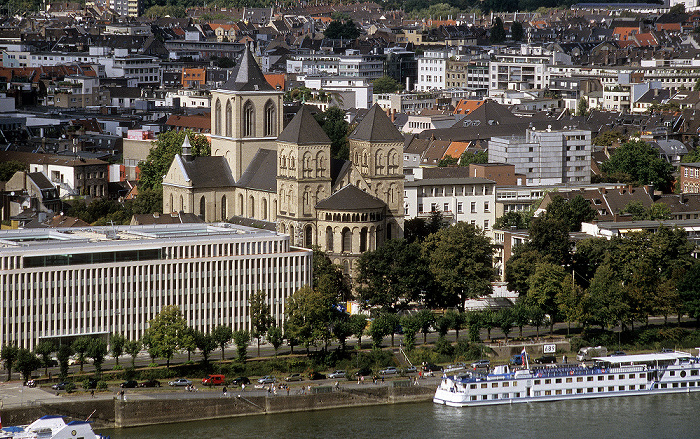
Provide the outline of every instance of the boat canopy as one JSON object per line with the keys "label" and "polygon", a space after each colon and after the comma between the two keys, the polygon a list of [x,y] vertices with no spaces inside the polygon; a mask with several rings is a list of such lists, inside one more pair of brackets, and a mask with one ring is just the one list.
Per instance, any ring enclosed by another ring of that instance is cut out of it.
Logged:
{"label": "boat canopy", "polygon": [[645,354],[623,355],[600,357],[594,357],[593,360],[612,364],[645,364],[657,362],[673,362],[679,359],[688,359],[693,358],[691,354],[683,352],[670,352],[666,353],[655,353]]}

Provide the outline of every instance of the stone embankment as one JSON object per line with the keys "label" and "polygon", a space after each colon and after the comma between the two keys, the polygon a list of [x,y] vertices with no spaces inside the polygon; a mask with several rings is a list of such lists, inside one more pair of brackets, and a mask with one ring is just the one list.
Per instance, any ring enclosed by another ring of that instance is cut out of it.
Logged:
{"label": "stone embankment", "polygon": [[303,395],[296,388],[288,396],[284,390],[277,395],[257,395],[235,389],[226,395],[216,392],[210,392],[194,397],[190,395],[152,394],[145,398],[127,396],[126,400],[119,398],[68,398],[64,401],[36,404],[26,407],[6,408],[1,412],[4,425],[20,425],[29,423],[41,416],[60,414],[72,419],[86,420],[88,416],[96,428],[131,427],[178,422],[232,417],[305,411],[360,406],[402,403],[431,400],[435,389],[433,385],[414,385],[408,381],[388,381],[386,385],[342,386],[336,389],[330,386],[313,387]]}

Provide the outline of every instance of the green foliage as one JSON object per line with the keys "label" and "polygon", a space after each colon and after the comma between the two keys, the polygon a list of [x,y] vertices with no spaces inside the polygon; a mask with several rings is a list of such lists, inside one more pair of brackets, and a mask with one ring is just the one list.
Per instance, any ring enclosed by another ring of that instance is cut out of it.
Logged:
{"label": "green foliage", "polygon": [[367,325],[367,320],[365,315],[359,314],[354,314],[349,317],[348,322],[350,326],[351,330],[351,334],[357,338],[358,342],[358,348],[362,347],[361,346],[361,338],[364,333],[365,329]]}
{"label": "green foliage", "polygon": [[664,203],[654,203],[649,208],[645,208],[641,201],[632,201],[625,206],[620,212],[623,213],[631,214],[634,221],[645,220],[666,220],[671,219],[671,212],[669,206]]}
{"label": "green foliage", "polygon": [[548,215],[536,218],[533,218],[530,224],[529,233],[529,240],[525,245],[549,257],[555,262],[563,265],[567,263],[570,258],[571,243],[569,237],[569,230],[570,224],[568,218],[558,218]]}
{"label": "green foliage", "polygon": [[620,143],[621,144],[627,142],[628,137],[615,130],[609,130],[599,134],[593,139],[592,144],[598,146],[611,146],[616,143]]}
{"label": "green foliage", "polygon": [[376,94],[394,93],[402,89],[402,85],[392,77],[385,75],[373,81],[373,93]]}
{"label": "green foliage", "polygon": [[592,209],[589,201],[585,199],[580,194],[569,200],[565,200],[560,194],[554,193],[551,197],[551,201],[546,207],[546,218],[551,219],[560,220],[566,223],[568,227],[568,231],[581,231],[581,222],[587,222],[593,220],[596,216],[596,212]]}
{"label": "green foliage", "polygon": [[21,171],[28,172],[28,166],[24,163],[18,161],[12,160],[0,162],[0,181],[9,181],[16,172]]}
{"label": "green foliage", "polygon": [[157,190],[162,187],[163,178],[167,173],[175,156],[182,153],[182,144],[186,135],[188,136],[192,149],[192,156],[210,156],[210,145],[206,137],[201,135],[196,135],[189,130],[179,131],[171,130],[159,134],[157,140],[153,142],[153,146],[148,155],[146,161],[139,164],[141,172],[139,183],[139,190]]}
{"label": "green foliage", "polygon": [[444,157],[438,162],[438,167],[450,167],[457,166],[458,164],[458,159],[454,158],[449,155],[448,155]]}
{"label": "green foliage", "polygon": [[700,148],[695,148],[683,157],[683,162],[686,163],[696,163],[700,162]]}
{"label": "green foliage", "polygon": [[315,118],[331,141],[331,154],[332,158],[347,160],[349,159],[349,150],[347,137],[350,130],[349,124],[345,119],[345,112],[337,107],[333,106],[328,108],[325,112],[316,114]]}
{"label": "green foliage", "polygon": [[449,17],[455,17],[459,15],[461,10],[447,3],[436,3],[438,4],[433,4],[423,9],[417,10],[410,14],[411,18],[422,20],[430,19],[445,20]]}
{"label": "green foliage", "polygon": [[516,246],[511,257],[506,265],[505,274],[505,281],[507,282],[509,290],[516,292],[521,296],[526,295],[529,289],[528,278],[534,273],[537,263],[550,260],[549,256],[545,256],[539,251],[535,249],[528,243]]}
{"label": "green foliage", "polygon": [[251,335],[257,340],[258,352],[258,356],[260,356],[260,339],[263,338],[273,322],[269,306],[266,301],[266,294],[261,290],[259,290],[250,297],[249,306],[249,310],[251,321],[252,333]]}
{"label": "green foliage", "polygon": [[202,356],[205,364],[208,363],[211,352],[216,348],[217,344],[212,335],[210,334],[199,331],[194,331],[194,341],[197,349],[199,349]]}
{"label": "green foliage", "polygon": [[156,317],[149,322],[149,329],[147,329],[149,353],[158,357],[165,358],[168,368],[170,365],[170,360],[175,352],[179,349],[181,343],[180,338],[186,327],[186,324],[179,307],[174,305],[169,305],[162,308]]}
{"label": "green foliage", "polygon": [[142,344],[140,340],[132,340],[130,341],[126,341],[124,345],[124,351],[132,357],[131,367],[134,368],[135,359],[141,350]]}
{"label": "green foliage", "polygon": [[281,328],[273,326],[268,329],[267,334],[267,340],[273,347],[275,351],[275,357],[277,356],[277,352],[279,348],[283,342],[283,334]]}
{"label": "green foliage", "polygon": [[415,339],[416,333],[421,329],[421,323],[416,316],[412,315],[406,315],[401,318],[401,325],[404,332],[403,339],[403,343],[406,351],[410,352],[414,349],[415,345]]}
{"label": "green foliage", "polygon": [[15,362],[15,368],[22,374],[24,381],[28,381],[31,377],[32,372],[41,367],[42,364],[40,359],[31,351],[24,348],[20,348],[17,353],[17,356]]}
{"label": "green foliage", "polygon": [[583,116],[587,115],[588,111],[588,102],[586,98],[585,97],[581,97],[578,102],[577,105],[577,115],[579,116]]}
{"label": "green foliage", "polygon": [[331,21],[327,27],[324,32],[324,37],[332,39],[355,39],[360,36],[360,31],[355,24],[352,19],[349,19],[344,21],[336,20]]}
{"label": "green foliage", "polygon": [[504,42],[506,38],[506,33],[504,28],[502,19],[497,16],[494,21],[493,25],[490,30],[490,39],[491,43],[495,44],[499,44]]}
{"label": "green foliage", "polygon": [[66,344],[59,345],[57,352],[57,359],[59,363],[60,369],[59,375],[61,379],[65,379],[67,377],[69,368],[69,360],[74,352],[71,346]]}
{"label": "green foliage", "polygon": [[501,330],[504,334],[506,343],[508,340],[508,336],[510,332],[515,324],[515,316],[512,308],[508,307],[500,309],[496,314],[495,319],[497,325]]}
{"label": "green foliage", "polygon": [[107,382],[103,380],[99,380],[97,383],[97,390],[100,391],[104,391],[108,390],[108,386]]}
{"label": "green foliage", "polygon": [[511,35],[511,39],[514,41],[520,41],[523,39],[524,33],[523,25],[522,23],[518,21],[514,21],[511,26],[510,29]]}
{"label": "green foliage", "polygon": [[0,358],[5,362],[5,368],[8,372],[7,381],[10,381],[11,377],[12,369],[15,365],[18,355],[19,349],[16,345],[12,344],[7,344],[2,346],[2,348],[0,351]]}
{"label": "green foliage", "polygon": [[472,163],[477,164],[483,164],[488,163],[488,152],[484,150],[473,152],[466,151],[460,156],[459,165],[465,167]]}
{"label": "green foliage", "polygon": [[107,343],[101,338],[91,338],[86,354],[88,357],[93,359],[93,364],[96,370],[97,375],[101,375],[101,367],[105,357],[108,351],[107,348]]}
{"label": "green foliage", "polygon": [[56,347],[54,343],[50,341],[44,340],[37,344],[35,349],[35,353],[41,358],[42,363],[45,368],[45,375],[48,375],[48,368],[52,362],[51,354],[56,351]]}
{"label": "green foliage", "polygon": [[231,340],[233,336],[233,331],[230,326],[222,325],[218,325],[211,331],[211,336],[214,341],[221,349],[221,360],[224,360],[225,347]]}
{"label": "green foliage", "polygon": [[671,7],[669,11],[669,15],[677,15],[684,14],[685,12],[685,4],[681,3],[680,3]]}
{"label": "green foliage", "polygon": [[90,346],[91,338],[86,336],[82,336],[73,341],[71,345],[72,350],[76,353],[78,357],[77,360],[80,365],[80,373],[84,372],[83,371],[83,365],[85,361],[86,354]]}
{"label": "green foliage", "polygon": [[341,267],[332,263],[328,255],[317,247],[313,247],[313,283],[316,289],[324,295],[334,299],[338,303],[348,300],[351,296],[351,292],[349,280],[343,273]]}
{"label": "green foliage", "polygon": [[381,307],[382,309],[394,311],[407,308],[408,304],[431,292],[434,288],[434,282],[427,266],[427,262],[422,255],[420,244],[416,243],[409,243],[403,239],[386,241],[382,246],[373,251],[364,252],[357,261],[357,274],[356,281],[358,294],[362,304],[367,307]]}
{"label": "green foliage", "polygon": [[183,18],[187,16],[186,12],[185,7],[177,5],[172,5],[164,5],[163,6],[157,5],[152,6],[144,12],[143,16],[149,18],[158,18],[168,16],[175,18]]}
{"label": "green foliage", "polygon": [[466,340],[459,340],[454,349],[455,361],[472,361],[482,358],[483,346],[477,343],[473,343]]}
{"label": "green foliage", "polygon": [[394,333],[395,323],[395,319],[392,318],[394,314],[382,313],[373,320],[372,321],[369,328],[369,334],[373,340],[373,349],[379,349],[384,336]]}
{"label": "green foliage", "polygon": [[535,266],[535,271],[528,279],[529,288],[526,296],[528,303],[539,308],[550,316],[550,328],[552,331],[554,322],[558,320],[559,313],[556,298],[563,290],[566,277],[564,270],[561,266],[548,263],[540,263]]}
{"label": "green foliage", "polygon": [[115,364],[119,366],[119,358],[124,352],[124,348],[127,341],[126,337],[121,334],[115,334],[111,334],[110,339],[110,348],[112,355],[115,359]]}
{"label": "green foliage", "polygon": [[685,273],[679,282],[678,288],[680,299],[683,304],[683,312],[692,318],[696,319],[696,324],[700,329],[700,262],[696,261]]}
{"label": "green foliage", "polygon": [[429,270],[441,288],[436,289],[433,295],[426,297],[426,303],[432,307],[462,307],[466,299],[479,297],[491,293],[491,283],[495,274],[492,264],[493,256],[493,249],[489,239],[485,236],[484,232],[473,225],[460,222],[453,226],[441,230],[429,236],[423,243],[423,258],[428,261]]}
{"label": "green foliage", "polygon": [[424,309],[415,314],[415,317],[419,324],[420,330],[423,334],[423,344],[427,344],[427,335],[435,322],[435,316],[430,310]]}
{"label": "green foliage", "polygon": [[245,363],[247,358],[247,348],[250,341],[250,333],[245,330],[238,330],[233,333],[233,339],[237,347],[238,361]]}
{"label": "green foliage", "polygon": [[609,160],[603,163],[601,167],[602,171],[607,174],[618,173],[624,173],[629,175],[637,185],[652,184],[660,188],[669,188],[672,180],[673,167],[663,159],[659,155],[657,151],[647,143],[642,141],[630,141],[617,148]]}
{"label": "green foliage", "polygon": [[502,216],[497,219],[494,224],[494,228],[507,230],[512,228],[521,229],[528,229],[532,215],[532,211],[511,211],[506,213]]}

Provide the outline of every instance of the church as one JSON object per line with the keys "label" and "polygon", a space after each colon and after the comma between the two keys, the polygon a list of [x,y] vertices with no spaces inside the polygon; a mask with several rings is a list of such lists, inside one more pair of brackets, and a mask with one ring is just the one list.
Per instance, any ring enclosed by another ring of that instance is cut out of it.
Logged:
{"label": "church", "polygon": [[289,234],[293,245],[309,248],[317,246],[326,252],[334,263],[340,265],[347,275],[352,275],[355,261],[363,252],[376,249],[386,240],[403,237],[403,205],[404,183],[402,150],[404,138],[378,105],[374,105],[348,137],[350,160],[331,159],[331,141],[314,118],[310,108],[303,105],[287,126],[283,127],[283,90],[277,90],[269,85],[250,51],[247,47],[232,75],[222,88],[212,91],[211,157],[193,157],[186,138],[181,153],[175,157],[163,181],[163,206],[165,212],[194,213],[208,222],[245,218],[273,223],[279,233]]}

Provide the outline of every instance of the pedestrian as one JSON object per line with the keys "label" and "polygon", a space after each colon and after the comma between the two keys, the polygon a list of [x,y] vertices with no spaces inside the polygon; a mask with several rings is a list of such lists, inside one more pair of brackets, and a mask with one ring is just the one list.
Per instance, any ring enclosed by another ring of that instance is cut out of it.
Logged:
{"label": "pedestrian", "polygon": [[364,384],[364,376],[361,376],[361,384]]}
{"label": "pedestrian", "polygon": [[289,396],[290,392],[290,388],[289,385],[286,385],[287,396]]}
{"label": "pedestrian", "polygon": [[563,363],[566,364],[567,364],[567,356],[565,355],[563,355]]}
{"label": "pedestrian", "polygon": [[242,382],[241,387],[243,392],[245,392],[245,384],[243,383]]}
{"label": "pedestrian", "polygon": [[223,396],[226,397],[227,395],[227,388],[225,385],[222,390]]}
{"label": "pedestrian", "polygon": [[382,374],[381,381],[383,384],[384,382],[384,377]]}
{"label": "pedestrian", "polygon": [[94,390],[90,390],[92,391],[90,393],[92,398],[94,398]]}

